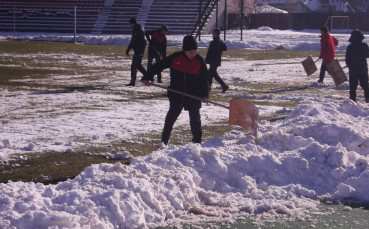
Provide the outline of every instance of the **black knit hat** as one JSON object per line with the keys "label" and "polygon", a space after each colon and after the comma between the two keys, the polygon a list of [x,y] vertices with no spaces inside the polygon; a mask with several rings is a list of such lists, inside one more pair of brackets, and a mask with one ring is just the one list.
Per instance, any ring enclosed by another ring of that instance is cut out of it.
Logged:
{"label": "black knit hat", "polygon": [[357,30],[352,31],[349,40],[352,43],[358,43],[362,42],[363,38],[364,40],[364,36],[363,34],[360,30],[356,29]]}
{"label": "black knit hat", "polygon": [[320,29],[320,31],[327,33],[328,31],[328,27],[326,26],[322,26]]}
{"label": "black knit hat", "polygon": [[196,51],[198,47],[196,39],[193,36],[189,35],[188,35],[183,38],[183,45],[182,47],[183,51],[187,51],[196,49]]}
{"label": "black knit hat", "polygon": [[168,32],[169,30],[167,25],[162,25],[161,28],[162,31],[164,31]]}
{"label": "black knit hat", "polygon": [[137,24],[137,22],[135,18],[130,18],[129,23],[133,24]]}

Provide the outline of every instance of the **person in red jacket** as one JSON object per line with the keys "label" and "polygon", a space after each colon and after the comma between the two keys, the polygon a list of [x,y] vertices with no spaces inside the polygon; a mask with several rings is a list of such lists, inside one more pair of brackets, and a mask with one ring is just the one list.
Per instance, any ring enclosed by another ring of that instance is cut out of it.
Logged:
{"label": "person in red jacket", "polygon": [[168,91],[169,107],[166,117],[161,139],[163,144],[167,145],[170,137],[173,126],[183,109],[189,111],[190,125],[193,137],[192,142],[197,143],[201,143],[202,139],[202,134],[200,110],[202,103],[207,103],[209,94],[209,73],[204,58],[197,53],[198,46],[195,37],[188,35],[183,38],[182,51],[176,52],[168,56],[159,62],[154,64],[141,80],[145,86],[150,86],[155,74],[162,71],[167,68],[170,68],[170,83],[169,88],[200,98],[202,100],[192,98],[181,94],[170,91]]}
{"label": "person in red jacket", "polygon": [[322,59],[322,63],[318,82],[323,83],[325,72],[328,71],[327,66],[328,63],[334,60],[335,56],[335,48],[338,44],[338,40],[333,36],[329,34],[328,29],[326,26],[322,26],[320,30],[321,34],[320,39],[321,47],[320,52],[319,59]]}

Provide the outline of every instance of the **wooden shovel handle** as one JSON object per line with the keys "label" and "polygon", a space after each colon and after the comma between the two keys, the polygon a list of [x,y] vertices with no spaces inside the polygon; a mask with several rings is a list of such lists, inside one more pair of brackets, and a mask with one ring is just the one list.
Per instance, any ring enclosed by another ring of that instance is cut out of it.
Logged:
{"label": "wooden shovel handle", "polygon": [[[170,88],[166,86],[159,85],[154,83],[150,83],[151,85],[161,88],[165,89],[172,92],[186,96],[194,99],[202,101],[202,98],[196,96],[183,92]],[[219,106],[224,108],[229,109],[229,106],[224,106],[226,105],[221,104],[208,100],[209,103]]]}

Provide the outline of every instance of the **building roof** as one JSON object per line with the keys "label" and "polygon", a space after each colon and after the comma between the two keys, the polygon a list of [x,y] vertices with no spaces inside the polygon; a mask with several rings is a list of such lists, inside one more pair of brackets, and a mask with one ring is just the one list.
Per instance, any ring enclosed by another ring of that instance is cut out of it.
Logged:
{"label": "building roof", "polygon": [[266,4],[262,4],[264,5],[257,6],[255,10],[256,15],[257,14],[268,13],[284,13],[284,14],[288,13],[288,12]]}

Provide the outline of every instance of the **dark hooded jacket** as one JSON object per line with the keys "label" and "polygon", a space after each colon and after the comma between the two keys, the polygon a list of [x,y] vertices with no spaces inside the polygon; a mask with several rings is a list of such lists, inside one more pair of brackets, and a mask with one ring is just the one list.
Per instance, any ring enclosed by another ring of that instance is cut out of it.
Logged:
{"label": "dark hooded jacket", "polygon": [[[208,70],[205,61],[198,53],[193,60],[188,59],[183,50],[172,54],[165,58],[161,61],[153,65],[152,67],[142,79],[151,81],[154,75],[166,68],[170,68],[170,88],[193,95],[200,98],[207,98],[209,95]],[[171,101],[176,101],[182,104],[186,110],[190,107],[201,107],[201,101],[169,91],[168,92],[168,96]]]}
{"label": "dark hooded jacket", "polygon": [[130,49],[133,49],[136,55],[137,54],[143,54],[146,47],[146,41],[145,36],[144,29],[140,24],[136,24],[132,29],[132,35],[131,40],[128,46],[127,51],[128,53]]}
{"label": "dark hooded jacket", "polygon": [[367,60],[365,59],[369,57],[369,48],[367,44],[363,42],[364,36],[360,31],[353,31],[349,40],[351,44],[347,47],[346,52],[345,62],[349,69],[349,74],[360,74],[367,73],[368,69]]}
{"label": "dark hooded jacket", "polygon": [[221,66],[221,58],[223,51],[227,51],[227,47],[225,43],[219,37],[215,37],[214,36],[213,41],[210,42],[209,48],[205,59],[207,64],[209,64],[215,66]]}

